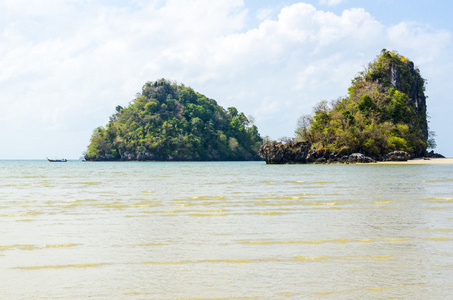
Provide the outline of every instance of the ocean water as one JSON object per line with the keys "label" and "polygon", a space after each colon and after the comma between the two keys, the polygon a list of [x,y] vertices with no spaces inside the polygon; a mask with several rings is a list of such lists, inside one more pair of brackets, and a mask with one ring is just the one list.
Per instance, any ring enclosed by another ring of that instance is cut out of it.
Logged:
{"label": "ocean water", "polygon": [[266,165],[262,162],[84,162],[50,163],[46,161],[0,161],[0,299],[308,299],[453,299],[453,165]]}

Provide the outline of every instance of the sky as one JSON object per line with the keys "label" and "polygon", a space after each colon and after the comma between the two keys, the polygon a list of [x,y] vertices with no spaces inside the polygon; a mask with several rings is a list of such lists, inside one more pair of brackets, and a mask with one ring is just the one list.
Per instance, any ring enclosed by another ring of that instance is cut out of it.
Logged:
{"label": "sky", "polygon": [[453,106],[450,100],[452,93],[449,89],[453,72],[452,47],[453,20],[450,15],[453,8],[453,1],[445,0],[313,0],[309,1],[273,0],[97,0],[0,0],[0,159],[80,158],[87,149],[93,129],[107,124],[117,105],[128,106],[146,82],[163,78],[181,83],[212,99],[225,108],[233,106],[246,115],[253,117],[261,135],[274,139],[293,137],[299,115],[312,113],[313,106],[321,100],[331,100],[346,96],[352,79],[361,71],[384,49],[395,51],[413,61],[427,81],[426,91],[430,130],[436,132],[437,152],[453,158]]}

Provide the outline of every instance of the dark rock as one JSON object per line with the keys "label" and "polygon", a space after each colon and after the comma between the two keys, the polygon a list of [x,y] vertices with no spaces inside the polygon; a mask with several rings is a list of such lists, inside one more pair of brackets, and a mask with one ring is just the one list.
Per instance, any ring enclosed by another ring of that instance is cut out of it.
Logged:
{"label": "dark rock", "polygon": [[330,153],[325,149],[316,150],[310,149],[310,143],[300,141],[294,142],[290,141],[285,143],[273,142],[268,142],[262,145],[262,146],[259,150],[260,157],[268,164],[285,164],[300,163],[304,164],[307,163],[319,164],[334,163],[368,163],[375,162],[375,160],[360,153],[356,153],[349,155],[337,155],[334,153]]}
{"label": "dark rock", "polygon": [[349,156],[348,161],[350,163],[368,163],[375,162],[373,159],[360,153],[354,153]]}
{"label": "dark rock", "polygon": [[328,153],[326,149],[314,150],[312,149],[308,151],[308,153],[306,159],[308,163],[315,163],[318,159],[323,158],[327,161],[328,159],[332,159],[336,156],[334,154]]}
{"label": "dark rock", "polygon": [[376,162],[373,159],[360,153],[356,153],[349,155],[337,155],[334,153],[330,153],[325,149],[316,150],[310,149],[310,143],[301,141],[295,142],[290,141],[285,143],[273,142],[268,142],[262,145],[262,146],[259,150],[260,157],[268,164],[282,164],[303,163],[301,164],[310,163],[316,164],[337,163],[367,163]]}
{"label": "dark rock", "polygon": [[315,164],[324,164],[328,161],[323,157],[316,159]]}
{"label": "dark rock", "polygon": [[307,163],[307,157],[309,150],[311,146],[310,143],[302,141],[291,141],[286,143],[270,142],[263,144],[260,148],[258,152],[259,156],[268,164],[277,164],[300,163]]}
{"label": "dark rock", "polygon": [[436,154],[433,150],[429,152],[428,152],[426,156],[426,157],[431,158],[444,158],[446,157],[441,154],[437,153]]}
{"label": "dark rock", "polygon": [[314,150],[309,150],[307,155],[306,160],[309,163],[313,163],[315,162],[317,158],[316,151]]}
{"label": "dark rock", "polygon": [[410,160],[410,156],[407,152],[403,151],[394,151],[392,152],[387,154],[384,158],[385,161],[407,161],[409,158]]}

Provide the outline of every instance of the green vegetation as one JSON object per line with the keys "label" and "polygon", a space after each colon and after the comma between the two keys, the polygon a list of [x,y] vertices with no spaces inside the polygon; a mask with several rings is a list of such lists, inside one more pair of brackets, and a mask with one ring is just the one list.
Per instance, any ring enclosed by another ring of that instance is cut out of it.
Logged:
{"label": "green vegetation", "polygon": [[85,155],[86,160],[236,160],[250,160],[259,159],[257,151],[263,141],[257,129],[243,113],[239,113],[236,108],[230,107],[226,110],[218,105],[215,100],[206,97],[194,91],[190,88],[161,79],[155,82],[149,82],[144,85],[142,90],[127,108],[116,106],[116,113],[112,115],[106,127],[96,127]]}
{"label": "green vegetation", "polygon": [[296,134],[296,140],[304,140],[310,142],[314,150],[342,155],[346,155],[359,152],[372,157],[379,158],[392,151],[404,151],[419,156],[425,154],[427,147],[435,146],[432,132],[428,132],[425,96],[425,82],[411,61],[395,52],[390,52],[384,49],[366,69],[353,79],[347,97],[338,99],[329,103],[323,101],[314,106],[314,115],[304,115],[299,118]]}

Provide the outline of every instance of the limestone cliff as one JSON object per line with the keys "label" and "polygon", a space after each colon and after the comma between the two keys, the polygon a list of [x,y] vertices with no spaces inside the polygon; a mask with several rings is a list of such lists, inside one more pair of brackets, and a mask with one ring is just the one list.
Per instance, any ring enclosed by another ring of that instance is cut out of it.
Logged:
{"label": "limestone cliff", "polygon": [[[425,87],[425,81],[419,74],[419,70],[415,68],[414,63],[405,59],[401,59],[402,65],[399,61],[394,59],[390,56],[389,70],[387,75],[390,79],[390,83],[393,88],[406,94],[410,99],[418,114],[422,119],[421,125],[423,132],[424,139],[428,141],[428,126],[426,118],[427,107],[426,104],[426,97],[424,93]],[[378,78],[376,82],[381,82]]]}

